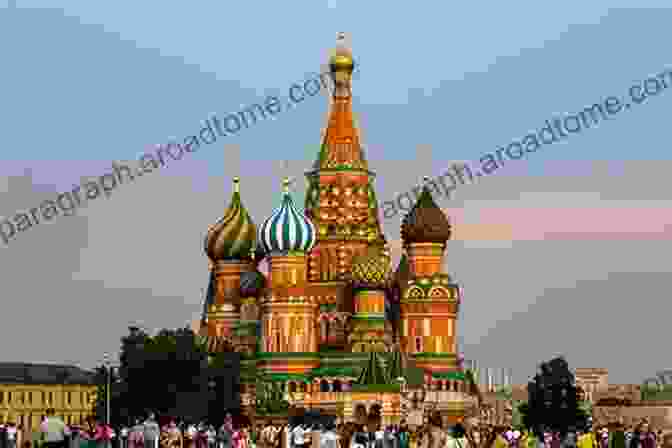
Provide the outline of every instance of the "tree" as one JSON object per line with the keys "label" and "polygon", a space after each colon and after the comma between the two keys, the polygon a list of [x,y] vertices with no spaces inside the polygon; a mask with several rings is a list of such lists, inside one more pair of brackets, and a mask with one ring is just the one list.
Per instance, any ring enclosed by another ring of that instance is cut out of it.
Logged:
{"label": "tree", "polygon": [[565,359],[561,357],[557,357],[540,365],[540,372],[536,374],[533,380],[528,383],[528,405],[521,413],[521,418],[528,428],[532,429],[537,436],[541,436],[545,430],[557,431],[564,435],[575,430],[586,428],[588,416],[584,410],[579,406],[578,392],[574,378]]}
{"label": "tree", "polygon": [[206,416],[214,391],[210,388],[213,372],[208,363],[208,354],[204,345],[190,328],[164,329],[153,337],[137,327],[129,327],[129,334],[121,339],[122,344],[120,360],[119,381],[114,383],[112,398],[112,423],[126,423],[134,417],[142,417],[149,411],[197,420]]}
{"label": "tree", "polygon": [[240,375],[241,361],[240,354],[232,352],[217,353],[210,357],[208,362],[210,394],[209,409],[209,418],[218,423],[222,421],[227,411],[234,413],[239,410],[240,404]]}

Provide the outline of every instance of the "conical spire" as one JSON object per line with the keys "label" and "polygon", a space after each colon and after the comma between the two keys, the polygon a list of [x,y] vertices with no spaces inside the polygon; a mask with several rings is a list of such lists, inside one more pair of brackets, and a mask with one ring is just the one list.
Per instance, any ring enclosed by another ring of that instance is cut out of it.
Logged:
{"label": "conical spire", "polygon": [[379,361],[378,354],[375,352],[371,352],[367,364],[361,373],[357,381],[357,384],[362,385],[371,385],[388,384],[390,383],[390,379],[386,372],[382,368]]}
{"label": "conical spire", "polygon": [[352,111],[351,92],[351,76],[355,66],[354,60],[350,51],[344,44],[345,36],[342,32],[338,34],[338,45],[329,61],[330,71],[334,86],[331,108],[328,123],[321,146],[319,156],[314,165],[314,169],[354,169],[367,170],[368,166],[360,142],[359,134],[355,125]]}

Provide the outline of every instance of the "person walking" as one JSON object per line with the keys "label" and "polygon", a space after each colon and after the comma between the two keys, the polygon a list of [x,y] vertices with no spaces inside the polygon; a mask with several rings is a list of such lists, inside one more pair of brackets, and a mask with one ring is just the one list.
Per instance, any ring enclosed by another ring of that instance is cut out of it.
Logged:
{"label": "person walking", "polygon": [[233,430],[232,423],[229,419],[225,419],[224,423],[223,423],[218,432],[217,438],[218,440],[218,448],[232,448],[232,438]]}
{"label": "person walking", "polygon": [[144,448],[144,427],[140,418],[135,418],[134,424],[131,428],[129,432],[128,439],[128,448]]}
{"label": "person walking", "polygon": [[159,444],[160,431],[160,427],[156,421],[154,413],[149,413],[147,420],[144,423],[143,434],[144,438],[145,448],[158,448]]}
{"label": "person walking", "polygon": [[19,441],[19,430],[16,425],[13,418],[11,416],[5,428],[5,444],[6,448],[16,448],[20,446]]}
{"label": "person walking", "polygon": [[46,417],[41,426],[42,437],[44,441],[43,448],[65,448],[66,432],[66,426],[62,419],[56,416],[54,408],[49,408],[46,412]]}

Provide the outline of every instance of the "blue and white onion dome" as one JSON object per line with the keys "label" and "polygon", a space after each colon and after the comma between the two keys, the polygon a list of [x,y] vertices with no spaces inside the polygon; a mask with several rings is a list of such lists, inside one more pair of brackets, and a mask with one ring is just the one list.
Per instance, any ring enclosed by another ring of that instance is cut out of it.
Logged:
{"label": "blue and white onion dome", "polygon": [[274,212],[263,224],[259,229],[258,240],[267,254],[287,254],[295,252],[309,252],[316,243],[316,230],[311,220],[295,208],[294,204],[289,192],[290,181],[286,177],[283,181],[283,195],[281,207]]}

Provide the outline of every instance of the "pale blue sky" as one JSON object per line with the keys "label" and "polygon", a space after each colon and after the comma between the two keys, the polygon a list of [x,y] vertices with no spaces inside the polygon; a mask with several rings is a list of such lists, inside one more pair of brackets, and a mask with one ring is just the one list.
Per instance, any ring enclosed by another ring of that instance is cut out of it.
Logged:
{"label": "pale blue sky", "polygon": [[[322,69],[339,31],[347,32],[361,70],[353,88],[355,108],[381,200],[407,190],[425,174],[439,174],[451,160],[473,160],[543,125],[545,119],[576,111],[612,95],[625,96],[631,85],[671,67],[668,35],[672,18],[669,0],[437,2],[288,1],[282,2],[160,1],[16,0],[16,9],[0,8],[0,121],[3,130],[0,178],[4,186],[0,215],[9,216],[79,182],[81,176],[96,176],[107,170],[112,160],[134,159],[151,145],[195,133],[208,115],[235,112],[272,94],[285,97],[289,86]],[[21,290],[36,260],[68,260],[51,279],[60,295],[88,297],[138,297],[137,301],[171,300],[163,320],[139,316],[157,325],[179,325],[200,311],[198,290],[206,284],[206,260],[200,248],[202,233],[217,218],[230,195],[229,176],[260,170],[267,177],[263,192],[243,180],[242,189],[258,224],[270,214],[276,198],[267,191],[280,189],[283,159],[291,160],[291,171],[298,175],[312,164],[326,119],[327,100],[317,95],[293,109],[196,153],[79,214],[83,216],[33,230],[0,251],[0,281],[14,286],[15,297],[42,295],[37,289]],[[523,192],[538,194],[536,204],[551,204],[563,193],[595,195],[604,181],[623,176],[629,161],[648,161],[653,168],[668,158],[672,89],[602,124],[534,154],[498,174],[517,181],[510,193],[517,200]],[[501,302],[518,300],[517,314],[545,295],[542,282],[513,293],[522,284],[547,277],[556,268],[533,263],[543,273],[521,275],[509,260],[530,261],[528,254],[511,242],[506,256],[500,247],[492,249],[508,267],[448,261],[481,309],[465,309],[465,344],[495,364],[507,339],[492,330],[496,323],[513,319]],[[653,183],[643,168],[637,174],[602,195],[635,200],[670,198],[665,174]],[[98,353],[70,336],[67,344],[82,355],[29,344],[14,352],[13,360],[80,358],[90,365]],[[179,240],[194,252],[176,251],[170,269],[156,262],[139,266],[149,250],[135,240],[142,227],[156,249]],[[467,207],[468,200],[493,206],[510,191],[492,177],[482,197],[476,187],[448,207]],[[584,251],[599,255],[582,240],[568,259],[550,254],[567,249],[567,242],[539,242],[538,253],[565,267]],[[115,348],[128,315],[118,310],[95,344]],[[593,187],[544,186],[542,177],[594,176]],[[604,360],[576,354],[583,365],[627,370],[616,347]],[[541,346],[521,355],[522,375],[552,349]],[[620,378],[632,382],[663,365],[653,358]],[[128,266],[109,265],[118,239],[127,241]],[[145,193],[159,185],[182,199],[157,201]],[[605,279],[599,261],[592,260],[580,274]],[[553,287],[551,298],[563,288],[580,288],[576,278],[554,271],[570,285]],[[595,175],[593,161],[622,161]],[[488,280],[494,273],[507,283],[505,296]],[[640,268],[612,266],[603,270],[631,275]],[[398,220],[384,224],[391,238],[398,238]],[[0,340],[17,324],[0,321]],[[568,345],[569,355],[581,352],[580,340]],[[662,259],[639,247],[647,261]],[[16,302],[14,306],[29,314],[29,304]],[[607,349],[609,337],[590,352]],[[487,249],[463,249],[472,256]],[[198,212],[187,207],[207,201]],[[73,302],[65,308],[87,309]],[[658,268],[641,268],[648,276]],[[668,276],[660,280],[662,296]],[[616,262],[606,255],[603,263]],[[498,312],[489,308],[496,300]]]}

